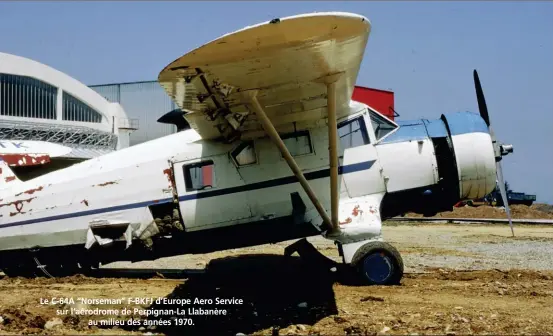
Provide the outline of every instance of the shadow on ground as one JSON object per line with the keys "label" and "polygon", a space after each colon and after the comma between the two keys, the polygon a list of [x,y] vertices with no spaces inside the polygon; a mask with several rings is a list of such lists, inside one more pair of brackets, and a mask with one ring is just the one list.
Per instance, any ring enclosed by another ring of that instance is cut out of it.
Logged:
{"label": "shadow on ground", "polygon": [[[150,320],[171,320],[171,326],[156,326],[156,332],[162,332],[168,335],[198,334],[211,335],[235,335],[239,333],[249,334],[262,329],[272,329],[274,334],[278,335],[278,329],[294,324],[305,324],[312,325],[324,317],[338,313],[334,296],[333,285],[345,273],[340,270],[344,267],[335,263],[310,263],[298,257],[273,255],[248,255],[214,260],[210,263],[205,274],[195,276],[176,288],[167,298],[172,299],[211,299],[215,302],[215,298],[228,299],[242,299],[244,304],[238,305],[194,304],[182,306],[175,304],[154,304],[148,309],[184,309],[188,315],[188,309],[226,309],[226,315],[163,316],[159,317],[150,317]],[[176,326],[178,318],[192,318],[194,325]],[[331,271],[330,267],[336,267],[336,272]]]}

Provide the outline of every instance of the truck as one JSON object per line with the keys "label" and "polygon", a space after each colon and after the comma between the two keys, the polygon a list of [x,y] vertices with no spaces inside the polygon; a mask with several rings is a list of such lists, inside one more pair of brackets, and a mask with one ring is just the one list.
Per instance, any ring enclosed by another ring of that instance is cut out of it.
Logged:
{"label": "truck", "polygon": [[[516,204],[522,204],[530,206],[536,201],[536,195],[527,194],[523,192],[515,192],[510,189],[507,181],[505,181],[505,187],[508,201],[509,205]],[[495,189],[489,194],[484,197],[484,199],[489,205],[496,206],[504,206],[500,191],[498,184]]]}

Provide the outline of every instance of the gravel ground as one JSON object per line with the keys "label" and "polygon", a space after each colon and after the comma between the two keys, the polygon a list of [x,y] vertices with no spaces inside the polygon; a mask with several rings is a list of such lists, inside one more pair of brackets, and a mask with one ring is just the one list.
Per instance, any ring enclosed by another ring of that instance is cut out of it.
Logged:
{"label": "gravel ground", "polygon": [[[401,251],[407,271],[400,286],[357,286],[333,277],[341,272],[313,274],[313,270],[294,263],[283,263],[283,258],[263,258],[254,263],[249,258],[236,258],[227,264],[231,273],[204,272],[188,279],[167,279],[156,277],[148,279],[98,278],[82,276],[31,279],[0,277],[0,335],[36,334],[45,335],[127,335],[131,334],[152,335],[235,335],[239,333],[254,335],[328,335],[425,334],[459,335],[472,334],[530,334],[553,335],[553,257],[550,246],[553,239],[553,227],[516,226],[516,238],[510,237],[510,228],[505,225],[445,225],[397,223],[387,223],[384,228],[384,237]],[[230,256],[253,254],[282,254],[289,242],[220,252],[203,255],[188,255],[138,263],[114,263],[105,267],[202,269],[209,260]],[[118,298],[122,297],[190,300],[210,298],[243,298],[244,304],[215,305],[187,304],[187,308],[225,308],[225,315],[185,313],[192,324],[178,324],[184,315],[160,310],[175,307],[134,301],[109,304],[79,303],[78,298]],[[159,311],[161,318],[172,323],[152,326],[156,319],[139,313],[133,316],[139,324],[101,324],[114,320],[125,322],[131,317],[127,314],[109,313],[85,315],[68,311],[72,309],[149,309]],[[310,239],[323,254],[338,259],[337,251],[331,242],[318,236]],[[40,299],[55,298],[76,298],[77,303],[41,304]],[[253,267],[256,272],[240,272]]]}
{"label": "gravel ground", "polygon": [[[553,270],[553,256],[551,249],[553,238],[553,226],[520,225],[515,227],[515,238],[511,237],[511,232],[507,225],[495,224],[483,225],[465,224],[424,224],[400,222],[386,222],[383,228],[384,238],[399,250],[404,260],[406,272],[422,272],[429,268],[449,268],[459,270],[471,270],[494,269],[508,270],[512,268],[522,268],[532,270]],[[267,253],[282,254],[286,246],[294,241],[224,251],[201,255],[186,255],[136,263],[118,262],[103,266],[110,268],[185,268],[192,269],[205,267],[209,260],[231,255],[238,255],[256,253]],[[335,260],[341,260],[333,243],[321,237],[313,237],[309,239],[322,253]]]}

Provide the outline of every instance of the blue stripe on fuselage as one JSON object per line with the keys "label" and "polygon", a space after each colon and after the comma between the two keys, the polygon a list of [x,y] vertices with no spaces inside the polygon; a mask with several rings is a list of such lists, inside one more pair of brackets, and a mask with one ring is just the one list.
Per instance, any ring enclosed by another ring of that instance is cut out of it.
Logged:
{"label": "blue stripe on fuselage", "polygon": [[[10,227],[41,223],[45,222],[85,216],[118,211],[134,209],[163,203],[172,202],[171,198],[140,202],[78,212],[52,216],[35,219],[9,223],[5,224],[0,224],[0,228]],[[268,188],[299,182],[295,176],[286,177],[229,188],[203,191],[195,194],[184,195],[179,197],[180,202],[192,200],[232,194],[235,193]],[[352,164],[339,167],[339,175],[357,172],[370,169],[376,161],[374,160]],[[330,169],[324,169],[304,174],[307,180],[311,180],[328,177],[330,176]]]}

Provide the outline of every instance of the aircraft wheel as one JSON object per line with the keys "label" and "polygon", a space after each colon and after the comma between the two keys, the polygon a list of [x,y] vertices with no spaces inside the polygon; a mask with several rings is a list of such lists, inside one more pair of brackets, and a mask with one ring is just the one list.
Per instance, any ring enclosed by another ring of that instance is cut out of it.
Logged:
{"label": "aircraft wheel", "polygon": [[403,261],[399,252],[396,248],[385,242],[376,241],[367,243],[357,250],[353,258],[351,263],[357,270],[360,274],[364,282],[370,285],[399,285],[403,276],[404,268]]}

